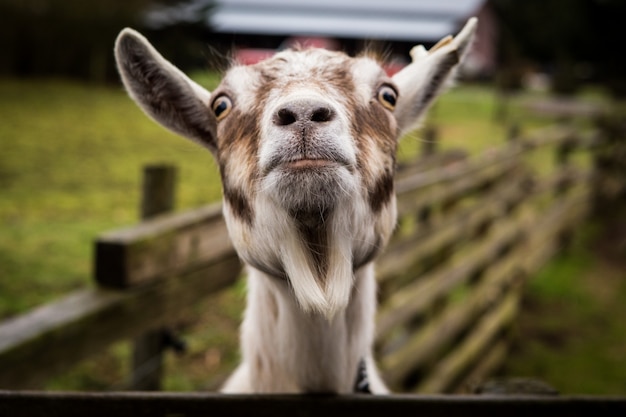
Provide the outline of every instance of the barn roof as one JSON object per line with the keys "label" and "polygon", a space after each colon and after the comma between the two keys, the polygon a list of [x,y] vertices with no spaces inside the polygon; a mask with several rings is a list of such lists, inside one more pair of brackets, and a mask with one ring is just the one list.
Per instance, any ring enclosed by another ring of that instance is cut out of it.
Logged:
{"label": "barn roof", "polygon": [[[396,41],[435,41],[457,30],[460,22],[478,11],[485,0],[275,0],[213,0],[214,7],[206,8],[207,0],[197,0],[187,3],[188,12],[206,9],[205,18],[206,23],[217,32],[267,35],[309,35],[354,38],[363,38]],[[185,16],[185,9],[178,9],[178,15]]]}

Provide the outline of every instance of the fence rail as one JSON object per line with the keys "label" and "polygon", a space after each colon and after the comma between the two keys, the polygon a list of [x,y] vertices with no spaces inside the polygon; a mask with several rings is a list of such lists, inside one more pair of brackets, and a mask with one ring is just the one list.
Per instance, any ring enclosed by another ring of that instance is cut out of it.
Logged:
{"label": "fence rail", "polygon": [[189,417],[213,415],[233,417],[295,415],[306,417],[311,416],[344,417],[347,413],[364,417],[386,415],[417,415],[425,417],[438,416],[454,417],[527,416],[539,417],[567,416],[571,417],[600,415],[605,416],[620,416],[626,414],[626,399],[620,398],[564,397],[493,397],[471,396],[414,396],[404,395],[382,396],[345,395],[341,396],[321,395],[302,396],[260,395],[231,395],[152,393],[56,393],[0,391],[0,403],[4,412],[13,417],[85,417],[123,417],[172,416]]}
{"label": "fence rail", "polygon": [[[508,327],[515,318],[525,278],[534,273],[558,248],[563,234],[572,230],[589,211],[597,168],[591,163],[580,165],[570,163],[572,154],[594,152],[603,142],[599,132],[582,134],[570,128],[553,127],[528,137],[518,137],[501,147],[469,159],[461,153],[434,153],[400,170],[397,179],[399,230],[377,266],[381,291],[376,340],[377,351],[385,378],[395,390],[423,392],[456,392],[470,381],[481,379],[496,367],[506,355]],[[229,240],[219,204],[183,213],[158,215],[135,226],[102,234],[95,243],[95,288],[81,291],[0,324],[0,387],[16,389],[40,386],[45,380],[121,339],[128,339],[166,324],[181,310],[234,284],[242,268]],[[550,146],[558,163],[549,175],[540,172],[525,161],[529,154]],[[46,401],[64,401],[62,396],[46,398]],[[141,397],[126,397],[135,406]],[[497,401],[484,406],[496,410]],[[17,404],[28,396],[17,397],[13,401]]]}

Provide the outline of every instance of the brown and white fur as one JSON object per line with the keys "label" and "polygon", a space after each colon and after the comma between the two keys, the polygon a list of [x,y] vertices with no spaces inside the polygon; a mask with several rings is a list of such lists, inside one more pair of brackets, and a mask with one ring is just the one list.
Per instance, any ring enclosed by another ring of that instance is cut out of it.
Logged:
{"label": "brown and white fur", "polygon": [[224,195],[223,211],[234,246],[248,269],[248,298],[241,335],[243,361],[222,389],[229,393],[250,393],[352,392],[360,360],[364,360],[372,393],[388,392],[375,367],[372,355],[376,301],[376,287],[373,262],[388,241],[396,223],[396,206],[393,180],[397,142],[401,134],[414,127],[445,84],[469,46],[477,21],[472,18],[456,38],[447,37],[429,51],[418,45],[411,53],[414,62],[389,79],[378,62],[365,56],[352,58],[342,53],[317,49],[285,51],[253,66],[233,66],[213,93],[206,91],[163,58],[139,33],[126,28],[117,39],[115,52],[119,70],[128,93],[147,114],[166,127],[208,148],[219,163]]}

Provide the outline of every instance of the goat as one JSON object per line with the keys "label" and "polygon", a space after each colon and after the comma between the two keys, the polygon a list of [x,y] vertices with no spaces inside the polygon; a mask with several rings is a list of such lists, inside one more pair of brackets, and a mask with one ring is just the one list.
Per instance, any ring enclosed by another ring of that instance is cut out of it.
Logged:
{"label": "goat", "polygon": [[472,17],[456,38],[446,37],[429,51],[420,45],[411,50],[412,63],[390,78],[377,61],[366,56],[355,57],[322,49],[286,50],[252,66],[232,66],[211,94],[162,57],[143,36],[131,29],[123,29],[116,42],[115,52],[118,68],[128,93],[147,114],[167,128],[206,147],[218,161],[223,188],[223,212],[233,244],[248,270],[247,305],[241,331],[242,362],[221,390],[227,393],[253,393],[354,392],[356,375],[366,373],[371,393],[388,392],[374,364],[372,349],[376,303],[376,285],[373,262],[389,240],[396,223],[396,203],[393,180],[398,138],[416,125],[436,96],[441,92],[470,45],[477,22]]}

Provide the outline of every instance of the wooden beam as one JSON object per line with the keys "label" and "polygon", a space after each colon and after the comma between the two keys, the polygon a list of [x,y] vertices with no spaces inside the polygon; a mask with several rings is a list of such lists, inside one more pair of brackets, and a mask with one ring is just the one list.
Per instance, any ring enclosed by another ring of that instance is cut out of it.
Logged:
{"label": "wooden beam", "polygon": [[388,301],[382,304],[378,315],[376,339],[380,341],[393,327],[406,322],[417,315],[423,314],[429,306],[469,279],[474,272],[486,265],[496,263],[500,248],[522,238],[526,226],[530,225],[535,218],[527,215],[524,219],[511,219],[501,223],[490,237],[473,246],[465,253],[465,257],[460,261],[436,270],[421,277],[412,284],[408,285],[390,297]]}
{"label": "wooden beam", "polygon": [[[163,354],[164,350],[163,335],[163,327],[149,329],[134,338],[132,346],[131,381],[131,389],[139,391],[152,390],[161,390],[161,381],[163,373]],[[171,165],[148,165],[143,168],[143,176],[142,197],[140,214],[143,221],[174,210],[175,202],[177,168]],[[123,286],[129,287],[133,283],[126,282]]]}
{"label": "wooden beam", "polygon": [[407,270],[412,270],[414,265],[422,263],[424,259],[447,246],[463,242],[475,234],[476,230],[483,224],[501,218],[508,207],[519,203],[529,194],[523,187],[523,182],[527,177],[523,176],[509,182],[500,184],[481,198],[481,202],[468,207],[464,207],[449,214],[437,224],[423,231],[416,231],[409,236],[393,239],[381,258],[377,263],[378,281],[382,283],[395,278],[401,274],[406,274]]}
{"label": "wooden beam", "polygon": [[133,226],[106,233],[97,238],[95,258],[95,276],[98,283],[106,287],[115,288],[126,288],[138,285],[176,273],[191,271],[211,261],[223,256],[234,256],[235,252],[231,242],[221,212],[221,205],[216,204],[183,213],[162,215]]}
{"label": "wooden beam", "polygon": [[396,183],[398,215],[401,216],[418,211],[423,208],[442,202],[460,198],[481,185],[487,182],[503,178],[505,173],[514,169],[519,165],[519,156],[523,149],[517,145],[507,148],[501,149],[486,157],[481,157],[457,163],[449,167],[402,177],[397,179]]}
{"label": "wooden beam", "polygon": [[311,417],[344,417],[348,415],[363,417],[378,417],[382,415],[433,417],[476,417],[505,416],[509,417],[600,416],[626,416],[626,398],[593,397],[469,396],[430,396],[400,395],[386,396],[364,395],[223,395],[200,393],[175,394],[171,393],[77,393],[21,392],[0,391],[0,405],[3,415],[14,417],[146,417],[160,416],[201,417],[209,416],[250,417],[290,416]]}
{"label": "wooden beam", "polygon": [[494,343],[496,336],[504,326],[508,325],[516,316],[520,293],[514,290],[509,292],[495,308],[480,319],[473,329],[453,351],[440,361],[426,379],[420,383],[416,391],[422,393],[439,393],[448,392],[454,382],[478,359],[478,355],[485,350],[486,346]]}

